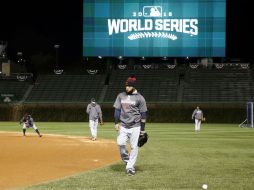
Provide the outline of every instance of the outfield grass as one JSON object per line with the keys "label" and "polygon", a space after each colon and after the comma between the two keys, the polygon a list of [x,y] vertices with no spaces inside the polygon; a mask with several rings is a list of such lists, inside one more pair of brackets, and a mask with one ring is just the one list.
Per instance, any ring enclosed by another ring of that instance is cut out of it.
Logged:
{"label": "outfield grass", "polygon": [[[202,124],[200,134],[194,134],[194,124],[148,124],[146,128],[150,138],[147,144],[140,149],[139,155],[136,167],[137,172],[135,176],[130,177],[125,174],[124,166],[121,162],[102,168],[48,183],[26,188],[26,190],[43,190],[47,189],[58,190],[75,190],[92,189],[96,190],[135,189],[149,189],[196,190],[201,189],[202,184],[208,184],[208,189],[221,190],[249,190],[254,189],[254,129],[238,128],[237,124]],[[80,135],[89,136],[88,123],[39,123],[38,121],[37,125],[42,133],[74,135]],[[108,123],[99,129],[99,138],[116,139],[116,134],[112,123]],[[0,131],[22,131],[17,123],[9,122],[0,122]],[[34,130],[28,130],[30,133]]]}

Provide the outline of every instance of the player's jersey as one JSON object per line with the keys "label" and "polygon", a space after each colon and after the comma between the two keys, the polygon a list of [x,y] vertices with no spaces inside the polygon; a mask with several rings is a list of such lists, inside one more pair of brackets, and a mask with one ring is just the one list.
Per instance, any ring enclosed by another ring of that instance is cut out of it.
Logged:
{"label": "player's jersey", "polygon": [[100,119],[101,122],[102,120],[102,113],[101,109],[99,105],[95,103],[96,104],[91,103],[89,105],[88,103],[87,109],[88,110],[86,110],[89,115],[89,120],[93,120],[94,121],[98,119]]}
{"label": "player's jersey", "polygon": [[23,117],[21,120],[21,122],[25,124],[27,128],[32,127],[33,127],[34,123],[34,121],[32,117],[31,116],[28,120],[26,117]]}
{"label": "player's jersey", "polygon": [[199,109],[195,109],[192,115],[193,120],[194,118],[197,119],[201,120],[203,117],[203,112]]}
{"label": "player's jersey", "polygon": [[141,118],[141,113],[143,112],[147,112],[147,109],[146,102],[143,96],[136,91],[132,94],[130,95],[125,92],[123,92],[118,95],[114,104],[114,108],[121,110],[120,117],[121,126],[128,128],[131,128],[140,126]]}

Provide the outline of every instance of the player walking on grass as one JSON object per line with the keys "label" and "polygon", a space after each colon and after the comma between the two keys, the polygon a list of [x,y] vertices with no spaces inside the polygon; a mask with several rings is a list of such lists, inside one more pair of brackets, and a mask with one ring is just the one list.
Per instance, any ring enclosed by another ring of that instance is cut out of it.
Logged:
{"label": "player walking on grass", "polygon": [[99,104],[96,103],[94,98],[92,98],[91,101],[90,105],[89,103],[86,110],[87,114],[89,114],[89,125],[91,133],[92,139],[94,141],[96,140],[97,136],[97,131],[98,123],[99,121],[100,125],[103,125],[102,114],[101,108]]}
{"label": "player walking on grass", "polygon": [[195,131],[196,133],[200,131],[201,125],[201,121],[204,119],[202,110],[199,108],[199,106],[197,106],[197,108],[193,111],[192,118],[193,119],[195,120]]}
{"label": "player walking on grass", "polygon": [[[115,111],[114,115],[115,121],[115,128],[118,132],[117,143],[119,147],[121,159],[126,163],[126,173],[130,176],[135,175],[135,164],[137,159],[138,153],[138,141],[140,133],[145,133],[145,129],[146,115],[147,109],[146,102],[144,98],[135,88],[136,81],[136,77],[133,75],[128,78],[125,84],[126,88],[126,92],[119,93],[117,97],[114,104]],[[126,146],[129,139],[131,150],[129,155]]]}
{"label": "player walking on grass", "polygon": [[26,129],[29,128],[33,128],[38,135],[39,137],[43,137],[42,136],[39,131],[34,122],[33,117],[32,119],[31,115],[27,114],[25,114],[20,121],[20,126],[23,122],[23,136],[26,136]]}

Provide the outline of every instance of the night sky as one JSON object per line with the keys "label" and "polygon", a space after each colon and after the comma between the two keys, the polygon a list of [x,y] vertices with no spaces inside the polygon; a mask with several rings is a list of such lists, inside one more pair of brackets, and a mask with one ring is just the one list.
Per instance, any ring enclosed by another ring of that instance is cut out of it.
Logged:
{"label": "night sky", "polygon": [[[5,0],[3,4],[1,1],[0,12],[1,19],[0,30],[0,41],[3,40],[8,41],[8,56],[12,58],[16,55],[17,51],[21,51],[28,56],[37,52],[47,52],[54,53],[54,44],[60,44],[59,54],[67,62],[82,60],[82,4],[83,0],[73,0],[31,1],[19,1]],[[251,1],[239,0],[231,0],[227,2],[227,32],[226,47],[227,57],[232,58],[253,58],[252,48],[248,48],[253,40],[251,29],[251,24],[253,24],[252,6],[249,5]]]}

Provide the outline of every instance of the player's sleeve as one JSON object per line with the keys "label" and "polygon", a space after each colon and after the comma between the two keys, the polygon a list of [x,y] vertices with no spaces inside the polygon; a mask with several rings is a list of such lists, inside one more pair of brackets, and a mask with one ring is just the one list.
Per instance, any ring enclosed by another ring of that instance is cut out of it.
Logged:
{"label": "player's sleeve", "polygon": [[120,93],[117,97],[113,106],[115,109],[114,114],[115,124],[119,123],[120,119],[121,109],[121,102]]}
{"label": "player's sleeve", "polygon": [[22,117],[20,121],[20,123],[21,125],[24,121],[24,117]]}
{"label": "player's sleeve", "polygon": [[102,119],[102,113],[101,108],[98,104],[98,111],[100,122],[104,121]]}
{"label": "player's sleeve", "polygon": [[30,120],[28,122],[30,126],[33,126],[34,122],[33,118],[30,118]]}
{"label": "player's sleeve", "polygon": [[192,119],[194,119],[196,112],[196,110],[194,110],[192,115]]}
{"label": "player's sleeve", "polygon": [[147,107],[146,102],[143,96],[140,96],[139,105],[139,109],[141,114],[142,113],[147,112]]}
{"label": "player's sleeve", "polygon": [[140,112],[141,116],[141,124],[140,122],[141,126],[141,131],[145,131],[145,125],[147,117],[147,109],[146,102],[143,96],[140,96],[139,107]]}
{"label": "player's sleeve", "polygon": [[116,99],[113,106],[115,109],[121,110],[121,101],[120,94],[119,94]]}
{"label": "player's sleeve", "polygon": [[120,122],[120,118],[121,110],[117,109],[116,108],[114,114],[115,124],[116,124]]}
{"label": "player's sleeve", "polygon": [[89,103],[86,110],[87,114],[91,113],[90,112],[90,109],[91,107]]}

